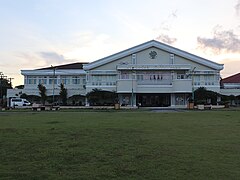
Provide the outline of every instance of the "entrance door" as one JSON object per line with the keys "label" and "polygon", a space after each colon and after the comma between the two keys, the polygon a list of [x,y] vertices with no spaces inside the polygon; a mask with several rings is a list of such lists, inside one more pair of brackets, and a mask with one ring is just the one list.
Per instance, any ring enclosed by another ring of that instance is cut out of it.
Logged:
{"label": "entrance door", "polygon": [[137,94],[137,103],[142,106],[145,107],[167,107],[171,105],[171,95],[169,94]]}

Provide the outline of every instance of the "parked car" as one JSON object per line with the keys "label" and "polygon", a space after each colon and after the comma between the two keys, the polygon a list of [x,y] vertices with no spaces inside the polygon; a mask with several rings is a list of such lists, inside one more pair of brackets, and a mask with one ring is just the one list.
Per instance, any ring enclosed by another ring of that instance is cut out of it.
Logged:
{"label": "parked car", "polygon": [[20,106],[30,106],[31,104],[28,100],[20,98],[12,98],[10,101],[10,107],[15,108],[13,107]]}

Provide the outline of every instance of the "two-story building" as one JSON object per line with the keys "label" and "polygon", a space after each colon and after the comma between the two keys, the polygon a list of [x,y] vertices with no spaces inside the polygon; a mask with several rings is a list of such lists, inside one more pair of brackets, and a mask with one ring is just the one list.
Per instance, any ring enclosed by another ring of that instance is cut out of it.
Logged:
{"label": "two-story building", "polygon": [[223,65],[208,60],[167,45],[154,40],[147,42],[123,51],[93,62],[83,66],[86,73],[86,92],[90,92],[91,90],[96,88],[104,90],[117,92],[119,98],[120,104],[136,106],[137,104],[141,104],[141,106],[162,106],[185,107],[189,98],[191,97],[193,90],[194,90],[200,87],[205,87],[209,90],[220,92],[220,72],[223,68]]}
{"label": "two-story building", "polygon": [[42,84],[46,87],[48,96],[53,95],[58,95],[60,91],[60,84],[63,83],[64,85],[68,90],[68,97],[75,95],[85,95],[86,75],[85,71],[83,69],[83,64],[85,63],[71,63],[73,64],[68,64],[51,67],[44,68],[32,70],[21,70],[21,74],[24,75],[24,93],[28,94],[29,95],[39,95],[38,86],[38,84]]}
{"label": "two-story building", "polygon": [[[42,83],[48,90],[48,95],[59,93],[59,89],[55,88],[62,82],[68,90],[69,96],[76,94],[85,95],[94,89],[99,89],[107,91],[113,91],[117,93],[121,105],[135,106],[139,104],[142,106],[159,106],[164,107],[168,106],[175,107],[186,107],[188,99],[192,96],[192,92],[199,87],[203,87],[216,92],[220,92],[220,72],[223,68],[223,65],[208,60],[165,44],[152,40],[104,58],[87,64],[77,63],[65,65],[34,70],[22,70],[21,72],[24,77],[24,92],[27,94],[38,94],[37,84]],[[86,98],[86,105],[88,103]]]}

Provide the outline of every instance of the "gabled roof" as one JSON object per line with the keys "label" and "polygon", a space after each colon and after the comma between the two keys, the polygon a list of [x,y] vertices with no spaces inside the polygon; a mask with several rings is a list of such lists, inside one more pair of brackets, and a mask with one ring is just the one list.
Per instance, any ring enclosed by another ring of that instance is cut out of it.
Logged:
{"label": "gabled roof", "polygon": [[187,52],[168,45],[162,43],[155,40],[152,40],[139,45],[138,45],[120,52],[109,56],[98,60],[83,66],[84,70],[89,70],[103,65],[114,61],[119,59],[130,55],[149,48],[154,47],[155,47],[168,52],[172,54],[174,54],[190,60],[199,64],[201,64],[212,68],[218,70],[222,70],[223,68],[223,64],[219,64],[211,61],[192,54]]}
{"label": "gabled roof", "polygon": [[37,69],[35,70],[52,70],[53,68],[60,69],[83,69],[83,65],[88,63],[70,63],[72,64],[67,64],[56,66],[43,68]]}
{"label": "gabled roof", "polygon": [[233,75],[228,77],[221,80],[221,84],[226,83],[240,83],[240,73]]}

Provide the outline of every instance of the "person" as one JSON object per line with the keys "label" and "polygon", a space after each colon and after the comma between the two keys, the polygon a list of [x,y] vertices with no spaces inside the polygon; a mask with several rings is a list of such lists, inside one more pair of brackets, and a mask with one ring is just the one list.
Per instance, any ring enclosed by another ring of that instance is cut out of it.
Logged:
{"label": "person", "polygon": [[138,110],[141,105],[141,103],[139,103],[137,104]]}

